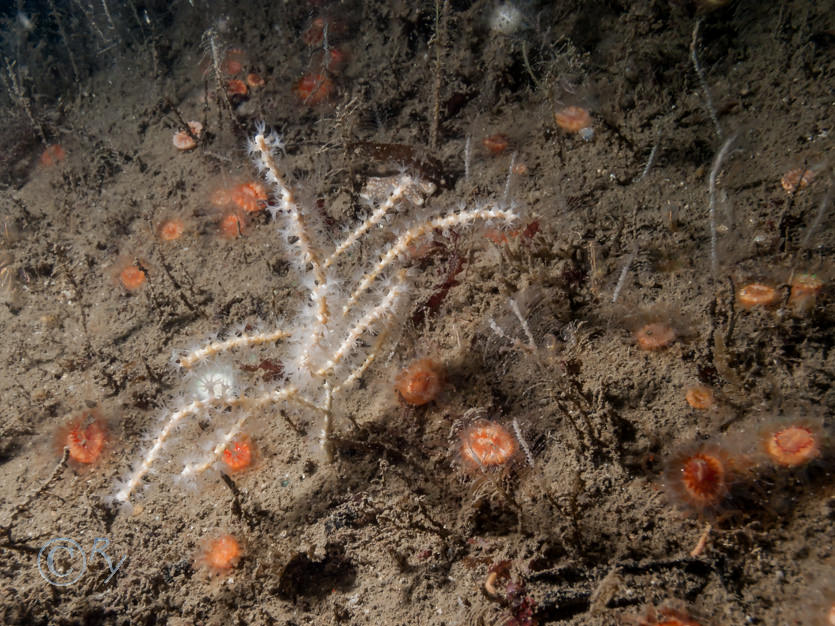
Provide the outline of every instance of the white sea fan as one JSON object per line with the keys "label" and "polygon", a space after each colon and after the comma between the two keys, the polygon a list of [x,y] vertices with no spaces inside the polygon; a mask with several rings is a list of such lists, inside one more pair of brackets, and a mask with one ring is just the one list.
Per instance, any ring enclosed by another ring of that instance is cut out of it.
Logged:
{"label": "white sea fan", "polygon": [[[432,217],[423,206],[423,197],[435,188],[405,173],[385,179],[376,179],[366,195],[374,208],[369,216],[328,253],[319,246],[324,235],[297,200],[277,166],[276,153],[284,147],[279,137],[261,127],[248,146],[259,170],[271,185],[276,202],[270,209],[299,275],[297,283],[304,293],[294,316],[282,329],[252,329],[249,324],[241,325],[226,339],[216,338],[187,353],[175,353],[174,361],[187,376],[175,408],[167,411],[140,463],[118,488],[114,501],[125,503],[154,468],[176,463],[179,477],[191,484],[219,461],[226,446],[268,405],[292,404],[311,415],[318,427],[318,446],[329,458],[335,401],[362,376],[383,351],[388,340],[397,335],[408,300],[413,291],[411,275],[402,265],[410,249],[437,230],[466,229],[476,222],[507,224],[519,219],[515,210],[504,203],[483,203],[473,210],[463,207]],[[256,350],[267,352],[278,348],[284,372],[269,384],[259,385],[225,354]],[[185,463],[182,455],[185,450],[191,455]],[[413,210],[400,210],[405,203]]]}

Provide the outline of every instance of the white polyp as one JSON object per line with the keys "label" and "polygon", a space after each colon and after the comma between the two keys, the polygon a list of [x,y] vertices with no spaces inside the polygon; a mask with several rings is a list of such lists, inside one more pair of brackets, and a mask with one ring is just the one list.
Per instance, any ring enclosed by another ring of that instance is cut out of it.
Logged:
{"label": "white polyp", "polygon": [[499,5],[495,8],[490,19],[490,28],[494,31],[506,35],[511,35],[522,27],[523,15],[520,9],[508,2]]}
{"label": "white polyp", "polygon": [[215,399],[233,398],[239,394],[237,372],[233,366],[225,364],[216,364],[212,366],[206,366],[193,373],[192,388],[193,397],[197,400],[203,402]]}

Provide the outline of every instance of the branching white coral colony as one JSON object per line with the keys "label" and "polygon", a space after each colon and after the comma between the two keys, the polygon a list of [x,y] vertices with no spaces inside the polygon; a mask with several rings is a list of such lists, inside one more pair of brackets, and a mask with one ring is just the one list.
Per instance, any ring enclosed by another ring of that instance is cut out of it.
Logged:
{"label": "branching white coral colony", "polygon": [[[369,180],[364,196],[372,206],[371,214],[325,257],[317,244],[313,219],[299,206],[276,161],[283,144],[278,136],[260,127],[248,146],[256,166],[272,187],[276,202],[268,208],[291,249],[295,267],[308,294],[293,320],[283,329],[251,331],[244,328],[227,340],[212,341],[191,352],[175,355],[175,361],[194,381],[176,409],[164,415],[161,427],[151,438],[149,447],[114,495],[117,502],[127,503],[148,474],[162,466],[177,463],[175,470],[184,478],[196,477],[216,464],[229,444],[242,434],[246,424],[255,413],[271,405],[293,404],[319,416],[321,425],[317,440],[329,457],[334,415],[334,400],[360,378],[384,348],[387,339],[395,331],[412,290],[407,272],[401,261],[411,247],[435,231],[467,226],[475,222],[506,224],[519,219],[513,208],[500,203],[486,204],[477,208],[461,208],[443,215],[426,216],[410,222],[397,212],[405,203],[422,204],[421,192],[428,192],[427,184],[406,174]],[[236,366],[223,367],[223,356],[233,350],[280,344],[283,375],[276,385],[247,388],[239,384]],[[205,426],[198,431],[211,433],[206,442],[189,442],[201,454],[185,461],[174,459],[174,441],[183,425],[196,420]],[[357,271],[347,272],[353,264],[345,260],[345,252],[387,236],[390,242]]]}

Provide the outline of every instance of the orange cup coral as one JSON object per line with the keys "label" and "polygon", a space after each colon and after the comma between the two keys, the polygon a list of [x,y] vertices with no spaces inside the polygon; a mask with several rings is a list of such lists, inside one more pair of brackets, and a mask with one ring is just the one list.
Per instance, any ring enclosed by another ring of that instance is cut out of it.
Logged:
{"label": "orange cup coral", "polygon": [[821,442],[822,436],[821,429],[811,421],[797,420],[799,421],[784,421],[776,422],[764,428],[760,435],[761,445],[766,455],[771,462],[779,466],[789,468],[799,467],[807,464],[821,455]]}
{"label": "orange cup coral", "polygon": [[484,470],[492,468],[505,466],[516,454],[518,450],[517,441],[511,433],[501,425],[495,422],[483,420],[472,425],[463,431],[460,436],[459,455],[464,466],[470,470]]}
{"label": "orange cup coral", "polygon": [[744,308],[749,310],[758,307],[765,307],[770,306],[776,303],[778,299],[778,292],[774,287],[761,283],[751,283],[742,287],[737,294],[737,302]]}
{"label": "orange cup coral", "polygon": [[635,333],[635,340],[641,350],[652,351],[656,351],[667,347],[675,341],[677,335],[675,329],[670,325],[663,322],[651,322],[637,329]]}
{"label": "orange cup coral", "polygon": [[232,472],[239,472],[251,467],[254,459],[254,446],[249,437],[245,435],[241,435],[227,445],[223,451],[221,459],[226,468]]}
{"label": "orange cup coral", "polygon": [[494,155],[499,155],[506,151],[509,145],[509,141],[507,135],[500,133],[498,133],[484,138],[482,142],[487,151]]}
{"label": "orange cup coral", "polygon": [[243,80],[237,79],[231,79],[227,85],[227,94],[230,96],[246,96],[248,93],[248,89],[247,85]]}
{"label": "orange cup coral", "polygon": [[807,187],[811,183],[815,176],[815,172],[809,169],[801,168],[797,168],[789,171],[781,178],[781,186],[787,193],[791,194],[795,193],[800,189]]}
{"label": "orange cup coral", "polygon": [[592,123],[591,117],[588,111],[584,108],[576,106],[568,106],[554,114],[555,121],[558,126],[564,130],[571,133],[578,133],[583,130],[591,127]]}
{"label": "orange cup coral", "polygon": [[310,73],[305,75],[297,81],[293,88],[293,90],[299,100],[306,104],[315,105],[327,100],[332,94],[335,88],[333,81],[326,75],[318,73]]}
{"label": "orange cup coral", "polygon": [[221,217],[218,226],[218,232],[221,237],[225,239],[235,239],[244,234],[246,227],[246,222],[243,215],[240,211],[235,209],[226,211]]}
{"label": "orange cup coral", "polygon": [[246,77],[246,84],[252,89],[256,89],[264,86],[265,84],[263,77],[256,73],[249,73]]}
{"label": "orange cup coral", "polygon": [[822,280],[811,274],[796,274],[791,282],[790,289],[789,304],[797,315],[801,315],[806,314],[812,310],[816,304],[817,298],[824,284]]}
{"label": "orange cup coral", "polygon": [[732,464],[731,457],[725,449],[719,446],[706,444],[698,447],[691,447],[673,454],[665,464],[665,486],[669,495],[681,505],[702,514],[718,510],[729,493],[729,488],[732,477]]}
{"label": "orange cup coral", "polygon": [[46,167],[50,167],[56,165],[64,160],[66,156],[66,150],[59,144],[51,144],[46,147],[41,155],[40,160],[41,164]]}
{"label": "orange cup coral", "polygon": [[129,291],[135,291],[142,287],[146,280],[146,273],[136,265],[130,265],[119,271],[119,280],[123,287]]}
{"label": "orange cup coral", "polygon": [[158,237],[164,241],[173,241],[179,239],[182,235],[185,229],[185,225],[182,219],[176,218],[171,218],[165,220],[159,224],[157,231]]}
{"label": "orange cup coral", "polygon": [[712,389],[704,385],[694,385],[686,389],[685,398],[688,404],[693,408],[701,410],[712,409],[715,405],[715,397]]}
{"label": "orange cup coral", "polygon": [[60,449],[67,448],[69,459],[74,462],[86,465],[94,464],[100,457],[105,447],[108,437],[108,432],[104,422],[97,411],[85,411],[70,420],[57,431],[55,439],[56,448]]}
{"label": "orange cup coral", "polygon": [[175,133],[172,139],[172,143],[178,150],[185,151],[191,150],[197,146],[197,140],[201,136],[203,128],[202,123],[195,121],[189,121],[187,124],[190,132],[185,130],[181,130]]}
{"label": "orange cup coral", "polygon": [[422,406],[434,400],[440,392],[443,385],[443,369],[438,363],[429,358],[422,358],[412,363],[398,374],[395,380],[395,388],[400,395],[404,402],[413,406]]}
{"label": "orange cup coral", "polygon": [[231,569],[237,565],[243,553],[241,546],[237,539],[230,534],[224,534],[205,541],[196,560],[196,564],[205,568],[212,574],[218,575],[228,573]]}

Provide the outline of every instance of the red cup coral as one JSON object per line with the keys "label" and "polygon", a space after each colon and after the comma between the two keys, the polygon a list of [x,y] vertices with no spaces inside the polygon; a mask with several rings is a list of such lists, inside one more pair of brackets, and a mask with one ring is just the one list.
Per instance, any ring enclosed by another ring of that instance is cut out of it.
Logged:
{"label": "red cup coral", "polygon": [[196,564],[201,567],[208,569],[211,574],[218,575],[228,573],[232,568],[236,566],[241,557],[243,552],[240,543],[230,534],[224,534],[206,540],[202,546],[196,560]]}

